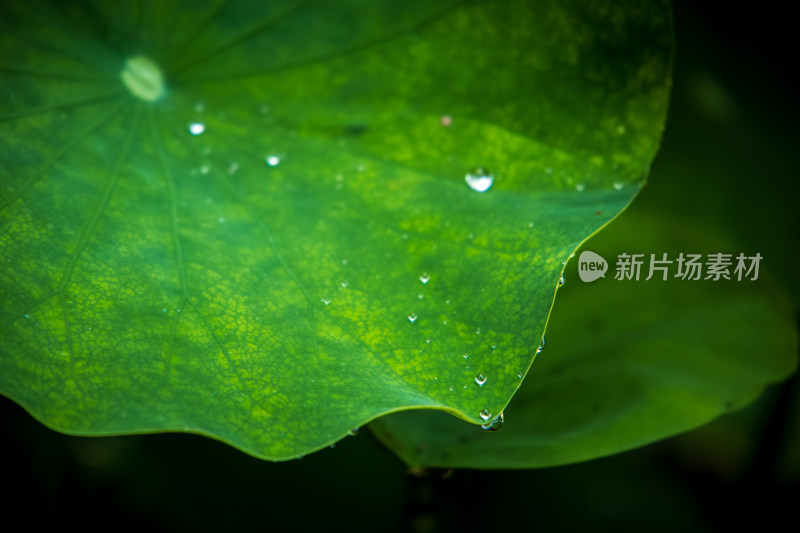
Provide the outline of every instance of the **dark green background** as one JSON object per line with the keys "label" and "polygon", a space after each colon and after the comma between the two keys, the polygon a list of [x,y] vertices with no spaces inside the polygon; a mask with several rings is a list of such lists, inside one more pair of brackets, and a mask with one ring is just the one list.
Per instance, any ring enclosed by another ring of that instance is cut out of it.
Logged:
{"label": "dark green background", "polygon": [[[365,430],[330,449],[287,464],[262,462],[215,441],[191,435],[162,435],[93,439],[69,437],[47,430],[9,400],[0,397],[0,436],[5,447],[4,486],[15,494],[0,503],[7,521],[18,517],[34,529],[63,529],[66,525],[100,528],[115,524],[159,530],[252,527],[263,531],[313,527],[353,531],[442,531],[513,527],[567,530],[583,529],[721,531],[755,520],[762,526],[792,514],[800,488],[800,389],[797,378],[769,390],[755,405],[698,430],[629,453],[576,465],[542,470],[493,472],[467,471],[429,471],[420,477],[407,474],[405,466]],[[746,250],[760,251],[770,269],[787,287],[798,311],[800,288],[796,274],[798,230],[796,170],[793,161],[798,144],[796,103],[797,83],[791,77],[794,47],[790,14],[763,3],[742,12],[726,4],[703,8],[677,1],[675,16],[677,49],[673,98],[663,145],[642,198],[653,197],[668,212],[704,212],[708,226],[727,229]]]}

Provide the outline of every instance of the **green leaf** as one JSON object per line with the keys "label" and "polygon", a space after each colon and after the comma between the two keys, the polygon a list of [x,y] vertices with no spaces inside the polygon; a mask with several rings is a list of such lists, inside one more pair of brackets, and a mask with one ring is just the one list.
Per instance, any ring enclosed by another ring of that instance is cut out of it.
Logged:
{"label": "green leaf", "polygon": [[630,449],[703,425],[718,416],[752,402],[768,384],[784,379],[796,370],[798,340],[791,307],[784,291],[765,278],[763,265],[757,281],[690,281],[673,278],[663,281],[659,272],[648,282],[646,261],[639,281],[614,280],[614,261],[619,253],[666,254],[674,260],[681,253],[737,252],[734,244],[638,204],[585,246],[610,261],[608,275],[589,284],[579,281],[575,260],[569,264],[566,287],[555,305],[547,331],[548,347],[538,356],[527,380],[509,406],[502,431],[489,432],[456,424],[437,413],[403,412],[375,421],[370,426],[378,437],[409,464],[418,467],[523,468],[553,466],[586,460]]}
{"label": "green leaf", "polygon": [[[613,218],[637,193],[660,138],[667,101],[671,37],[666,3],[638,1],[564,5],[560,2],[354,1],[319,2],[130,2],[120,3],[4,2],[0,16],[0,390],[50,427],[79,436],[178,430],[210,435],[263,458],[288,459],[324,447],[365,422],[392,411],[429,406],[479,424],[482,409],[500,413],[520,384],[516,373],[529,367],[545,326],[564,261],[582,241]],[[480,166],[495,179],[483,194],[467,186],[464,176]]]}

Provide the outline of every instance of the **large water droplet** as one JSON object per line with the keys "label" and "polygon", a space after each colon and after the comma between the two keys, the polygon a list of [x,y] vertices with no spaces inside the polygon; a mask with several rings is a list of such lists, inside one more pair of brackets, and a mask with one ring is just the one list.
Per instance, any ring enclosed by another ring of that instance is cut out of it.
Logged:
{"label": "large water droplet", "polygon": [[427,273],[423,273],[423,274],[419,276],[419,279],[422,284],[426,284],[429,282],[430,278],[430,277]]}
{"label": "large water droplet", "polygon": [[485,421],[490,419],[492,415],[491,411],[487,409],[482,409],[480,412],[480,418]]}
{"label": "large water droplet", "polygon": [[474,377],[476,383],[480,386],[482,386],[486,383],[487,379],[487,378],[484,374],[480,373]]}
{"label": "large water droplet", "polygon": [[189,124],[188,128],[190,133],[193,135],[199,135],[205,132],[205,128],[206,129],[204,124],[200,122],[195,122],[190,124]]}
{"label": "large water droplet", "polygon": [[504,421],[504,416],[502,412],[499,415],[487,423],[480,426],[485,430],[490,431],[498,431],[501,427]]}
{"label": "large water droplet", "polygon": [[409,314],[407,318],[408,318],[409,322],[414,323],[417,319],[417,315],[414,313],[410,313],[412,314]]}
{"label": "large water droplet", "polygon": [[472,190],[483,193],[490,189],[493,183],[493,175],[486,169],[482,167],[476,167],[466,174],[465,179],[467,184]]}

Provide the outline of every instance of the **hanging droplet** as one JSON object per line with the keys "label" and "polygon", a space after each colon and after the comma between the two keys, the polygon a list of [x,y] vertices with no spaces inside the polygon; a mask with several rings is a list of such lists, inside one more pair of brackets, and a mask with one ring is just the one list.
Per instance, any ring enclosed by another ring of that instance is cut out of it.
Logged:
{"label": "hanging droplet", "polygon": [[426,284],[429,282],[430,278],[430,277],[427,273],[423,273],[423,274],[419,276],[419,279],[422,284]]}
{"label": "hanging droplet", "polygon": [[487,409],[482,409],[480,412],[480,418],[485,421],[490,419],[492,415],[491,411]]}
{"label": "hanging droplet", "polygon": [[412,314],[409,314],[407,318],[408,318],[409,322],[414,323],[417,319],[417,315],[414,313],[410,313]]}
{"label": "hanging droplet", "polygon": [[489,422],[480,426],[485,430],[490,431],[498,431],[501,427],[504,421],[504,416],[502,412],[500,414]]}
{"label": "hanging droplet", "polygon": [[486,169],[482,167],[476,167],[466,174],[465,179],[466,182],[471,189],[477,192],[483,193],[490,189],[493,183],[493,175]]}
{"label": "hanging droplet", "polygon": [[562,271],[558,284],[559,287],[563,286],[565,283],[565,277]]}
{"label": "hanging droplet", "polygon": [[359,428],[360,427],[356,427],[348,431],[348,436],[355,436],[358,434]]}
{"label": "hanging droplet", "polygon": [[475,381],[479,386],[483,386],[486,382],[487,381],[487,377],[483,374],[479,374],[474,377]]}
{"label": "hanging droplet", "polygon": [[277,167],[280,162],[280,158],[277,156],[273,155],[266,157],[266,163],[271,167]]}
{"label": "hanging droplet", "polygon": [[205,128],[206,129],[204,124],[200,122],[195,122],[190,124],[189,124],[188,128],[190,133],[193,135],[199,135],[205,132]]}
{"label": "hanging droplet", "polygon": [[543,351],[546,345],[545,336],[543,335],[539,345],[536,352],[537,354]]}

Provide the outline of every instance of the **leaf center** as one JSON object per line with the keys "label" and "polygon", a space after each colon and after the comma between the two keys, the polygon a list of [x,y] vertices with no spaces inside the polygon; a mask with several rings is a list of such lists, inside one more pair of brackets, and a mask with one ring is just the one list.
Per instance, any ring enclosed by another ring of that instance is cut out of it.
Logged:
{"label": "leaf center", "polygon": [[157,64],[149,58],[144,56],[138,56],[127,59],[123,69],[120,74],[120,78],[133,95],[142,100],[150,102],[154,102],[163,97],[166,91],[161,70]]}

